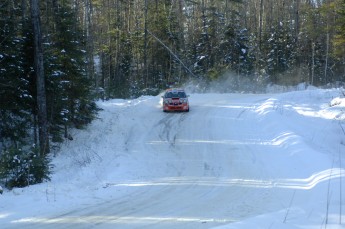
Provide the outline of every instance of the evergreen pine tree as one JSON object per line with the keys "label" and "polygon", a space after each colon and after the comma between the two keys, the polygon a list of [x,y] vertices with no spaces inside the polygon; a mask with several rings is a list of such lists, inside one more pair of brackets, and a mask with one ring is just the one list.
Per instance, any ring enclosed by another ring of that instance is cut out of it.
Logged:
{"label": "evergreen pine tree", "polygon": [[47,56],[49,56],[46,66],[48,74],[48,94],[50,99],[48,101],[48,109],[51,126],[51,132],[53,141],[61,142],[65,138],[71,138],[68,130],[72,127],[80,128],[84,125],[92,121],[96,114],[97,109],[91,94],[91,82],[85,75],[86,63],[85,38],[76,21],[76,15],[69,4],[64,1],[55,14],[55,30],[50,37],[51,45],[46,47]]}
{"label": "evergreen pine tree", "polygon": [[[0,20],[0,27],[3,28],[0,33],[0,95],[1,99],[0,110],[0,142],[5,146],[12,145],[16,146],[18,143],[23,142],[25,137],[27,137],[27,130],[30,125],[30,103],[32,100],[32,96],[29,91],[29,84],[24,67],[26,61],[24,58],[24,48],[25,38],[22,32],[23,25],[21,19],[21,12],[19,7],[11,7],[11,3],[7,1],[0,9],[3,20]],[[14,4],[19,4],[18,2],[14,2]]]}

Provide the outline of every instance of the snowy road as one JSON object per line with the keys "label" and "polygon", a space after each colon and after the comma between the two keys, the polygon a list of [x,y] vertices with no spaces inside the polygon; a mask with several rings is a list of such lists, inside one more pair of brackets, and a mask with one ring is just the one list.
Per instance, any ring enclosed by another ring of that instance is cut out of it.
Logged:
{"label": "snowy road", "polygon": [[[61,149],[66,153],[60,156],[61,161],[69,154],[70,162],[57,162],[57,175],[54,180],[58,187],[46,194],[47,198],[54,199],[54,203],[48,209],[25,214],[21,217],[0,217],[0,222],[4,221],[6,228],[24,227],[29,228],[191,228],[211,228],[224,225],[238,225],[233,228],[239,228],[242,221],[269,214],[275,215],[266,224],[273,228],[283,228],[290,219],[293,225],[298,217],[297,224],[316,225],[319,229],[326,217],[319,212],[325,210],[330,181],[334,183],[342,179],[344,171],[339,161],[334,159],[339,149],[344,147],[340,143],[341,130],[329,118],[317,116],[321,103],[313,104],[314,97],[310,96],[309,101],[292,102],[288,99],[298,96],[297,92],[277,98],[267,95],[211,94],[195,94],[190,97],[190,113],[163,113],[160,108],[160,97],[145,97],[132,101],[118,100],[102,104],[102,116],[84,133],[79,133],[75,140]],[[328,142],[335,130],[339,136],[335,141],[339,141],[336,145],[324,145],[321,141]],[[66,176],[71,176],[71,185],[64,188],[59,185]],[[329,211],[335,216],[340,203],[329,204]],[[82,169],[73,174],[64,168],[75,168],[77,163]],[[339,196],[340,188],[332,188],[332,195]],[[78,185],[81,190],[80,196],[72,185]],[[60,203],[64,198],[67,202],[62,208]],[[92,184],[85,179],[84,175],[89,176]],[[68,198],[84,200],[73,201]],[[63,193],[67,189],[71,194]]]}

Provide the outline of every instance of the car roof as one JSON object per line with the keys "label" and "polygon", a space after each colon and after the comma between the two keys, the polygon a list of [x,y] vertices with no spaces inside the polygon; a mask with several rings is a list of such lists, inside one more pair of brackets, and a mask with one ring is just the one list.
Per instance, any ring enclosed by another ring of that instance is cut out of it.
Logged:
{"label": "car roof", "polygon": [[184,89],[180,88],[170,88],[165,90],[167,91],[165,92],[171,92],[169,91],[176,92],[184,92]]}

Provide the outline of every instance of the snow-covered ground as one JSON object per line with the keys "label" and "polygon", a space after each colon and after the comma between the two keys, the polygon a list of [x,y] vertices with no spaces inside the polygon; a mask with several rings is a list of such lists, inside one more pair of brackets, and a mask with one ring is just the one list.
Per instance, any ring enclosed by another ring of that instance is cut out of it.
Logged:
{"label": "snow-covered ground", "polygon": [[241,228],[345,228],[345,171],[345,123],[343,126],[345,104],[341,89],[324,90],[315,89],[277,94],[190,94],[190,113],[162,113],[160,97],[143,97],[133,100],[114,100],[98,103],[102,110],[98,118],[84,130],[74,131],[74,140],[65,142],[53,160],[54,170],[51,181],[21,189],[5,190],[0,197],[0,228],[177,228],[216,228],[220,229]]}

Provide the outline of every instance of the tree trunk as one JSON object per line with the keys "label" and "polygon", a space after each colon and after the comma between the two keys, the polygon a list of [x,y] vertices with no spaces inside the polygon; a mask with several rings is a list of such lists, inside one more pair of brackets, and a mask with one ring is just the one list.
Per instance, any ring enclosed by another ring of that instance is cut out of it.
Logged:
{"label": "tree trunk", "polygon": [[299,34],[300,28],[299,12],[300,11],[299,7],[300,9],[300,0],[296,0],[295,16],[295,38],[296,42],[297,42]]}
{"label": "tree trunk", "polygon": [[148,9],[148,4],[147,0],[145,0],[144,13],[144,54],[143,61],[144,65],[143,80],[143,86],[146,87],[147,81],[148,69],[147,62],[147,58],[148,40],[148,32],[147,23],[148,17],[147,19]]}
{"label": "tree trunk", "polygon": [[93,7],[92,2],[91,0],[87,0],[85,3],[85,12],[86,10],[85,16],[86,14],[85,25],[87,44],[87,50],[88,56],[87,56],[89,64],[88,65],[88,70],[86,74],[88,75],[88,78],[92,80],[95,87],[96,88],[98,88],[98,80],[96,77],[95,72],[94,51],[94,36],[92,16],[93,14]]}
{"label": "tree trunk", "polygon": [[312,42],[312,60],[311,75],[311,85],[314,85],[314,76],[315,60],[315,44],[316,43]]}
{"label": "tree trunk", "polygon": [[324,74],[324,80],[326,83],[331,81],[327,79],[328,62],[329,56],[329,33],[327,30],[326,39],[326,48],[325,59]]}
{"label": "tree trunk", "polygon": [[42,38],[41,32],[40,15],[38,3],[38,0],[30,0],[31,14],[31,19],[33,27],[34,39],[34,68],[36,76],[37,99],[38,117],[39,142],[41,157],[50,152],[49,151],[49,139],[48,130],[47,113],[46,98],[45,81],[43,61]]}
{"label": "tree trunk", "polygon": [[260,0],[260,6],[259,21],[259,49],[261,52],[262,39],[263,19],[263,0]]}

